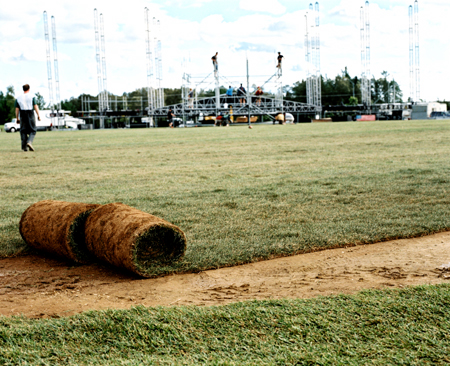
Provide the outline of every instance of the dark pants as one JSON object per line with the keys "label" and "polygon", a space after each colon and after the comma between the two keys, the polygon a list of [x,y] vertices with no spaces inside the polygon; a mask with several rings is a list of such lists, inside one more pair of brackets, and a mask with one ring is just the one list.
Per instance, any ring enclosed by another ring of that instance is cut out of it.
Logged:
{"label": "dark pants", "polygon": [[22,145],[22,150],[26,151],[27,149],[27,145],[28,143],[32,144],[36,134],[36,132],[26,132],[21,130],[20,132]]}

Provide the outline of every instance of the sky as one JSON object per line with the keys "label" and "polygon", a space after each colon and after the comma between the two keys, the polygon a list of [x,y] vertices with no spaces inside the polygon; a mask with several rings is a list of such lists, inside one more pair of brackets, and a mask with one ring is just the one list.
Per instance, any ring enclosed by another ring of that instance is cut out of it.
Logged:
{"label": "sky", "polygon": [[[305,18],[310,3],[296,0],[139,0],[117,1],[104,0],[48,1],[21,0],[20,5],[6,0],[0,0],[0,90],[5,93],[7,86],[13,85],[18,96],[24,83],[30,84],[33,92],[38,92],[48,101],[49,94],[43,12],[47,11],[49,18],[54,15],[56,30],[60,94],[63,100],[85,93],[94,95],[98,93],[94,24],[94,7],[104,16],[107,83],[108,91],[119,95],[147,85],[146,53],[144,7],[148,7],[150,18],[160,19],[161,31],[163,87],[180,88],[184,69],[191,73],[194,86],[202,81],[212,70],[211,56],[219,51],[219,66],[223,84],[246,85],[246,59],[249,65],[250,85],[263,85],[276,71],[276,52],[280,51],[284,56],[283,69],[283,84],[290,85],[305,78],[307,71],[304,46]],[[388,71],[388,79],[395,79],[401,88],[405,99],[409,96],[409,65],[408,6],[413,4],[412,0],[370,1],[371,37],[371,74],[378,79],[383,71]],[[361,75],[360,38],[360,7],[364,5],[363,0],[320,0],[320,37],[321,41],[320,62],[322,75],[333,78],[347,67],[350,76]],[[450,44],[447,40],[450,31],[448,0],[419,0],[420,22],[420,96],[425,101],[450,100]],[[213,88],[213,78],[208,78],[200,87]],[[266,90],[274,87],[273,82],[265,84]]]}

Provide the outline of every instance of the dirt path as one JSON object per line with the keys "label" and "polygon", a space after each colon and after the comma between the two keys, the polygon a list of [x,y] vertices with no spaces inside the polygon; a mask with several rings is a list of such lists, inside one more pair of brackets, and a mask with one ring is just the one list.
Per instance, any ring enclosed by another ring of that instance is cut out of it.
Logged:
{"label": "dirt path", "polygon": [[23,314],[30,317],[49,317],[66,316],[93,309],[119,308],[124,309],[140,304],[145,306],[170,305],[217,305],[253,299],[303,298],[342,293],[353,293],[364,289],[442,283],[450,280],[450,271],[439,268],[450,263],[450,231],[426,237],[398,240],[376,244],[323,251],[228,268],[206,271],[195,274],[174,275],[155,279],[138,279],[125,273],[119,273],[107,266],[95,265],[72,267],[60,261],[37,256],[31,256],[0,260],[0,314],[9,316]]}

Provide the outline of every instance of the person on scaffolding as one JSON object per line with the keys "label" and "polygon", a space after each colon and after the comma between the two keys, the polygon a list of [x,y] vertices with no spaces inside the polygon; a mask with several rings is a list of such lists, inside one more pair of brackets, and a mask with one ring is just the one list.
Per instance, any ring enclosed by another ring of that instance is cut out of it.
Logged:
{"label": "person on scaffolding", "polygon": [[232,97],[233,99],[233,89],[230,85],[226,92],[228,104],[231,100],[231,102],[233,101]]}
{"label": "person on scaffolding", "polygon": [[230,112],[228,111],[226,111],[223,116],[222,122],[222,126],[224,126],[229,127],[230,119]]}
{"label": "person on scaffolding", "polygon": [[214,71],[214,75],[215,73],[215,76],[218,71],[218,52],[216,52],[216,54],[211,58],[213,63]]}
{"label": "person on scaffolding", "polygon": [[193,108],[194,96],[194,92],[191,87],[189,90],[188,97],[188,105],[191,110]]}
{"label": "person on scaffolding", "polygon": [[237,91],[237,94],[239,98],[240,105],[243,106],[246,102],[245,95],[246,97],[246,91],[241,82],[240,86]]}
{"label": "person on scaffolding", "polygon": [[168,115],[167,114],[168,119],[169,127],[172,128],[174,127],[173,122],[173,117],[175,117],[175,116],[171,108],[169,108]]}
{"label": "person on scaffolding", "polygon": [[256,97],[257,95],[256,105],[261,106],[261,95],[263,95],[264,94],[260,86],[258,86],[256,91],[255,92]]}
{"label": "person on scaffolding", "polygon": [[278,61],[277,68],[281,69],[282,67],[282,60],[284,57],[285,56],[281,55],[281,52],[278,52],[277,61]]}
{"label": "person on scaffolding", "polygon": [[222,112],[219,112],[215,119],[215,126],[219,126],[220,127],[222,125],[223,117],[221,113]]}

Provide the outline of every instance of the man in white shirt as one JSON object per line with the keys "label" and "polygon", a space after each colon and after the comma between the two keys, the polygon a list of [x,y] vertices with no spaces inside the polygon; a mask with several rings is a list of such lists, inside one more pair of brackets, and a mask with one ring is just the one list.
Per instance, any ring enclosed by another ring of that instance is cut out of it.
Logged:
{"label": "man in white shirt", "polygon": [[32,143],[36,134],[36,126],[34,112],[36,112],[39,122],[41,119],[39,113],[39,109],[34,97],[29,93],[31,87],[26,83],[23,87],[24,94],[18,97],[15,102],[15,110],[17,122],[20,122],[20,132],[22,144],[22,150],[25,151],[34,151]]}

